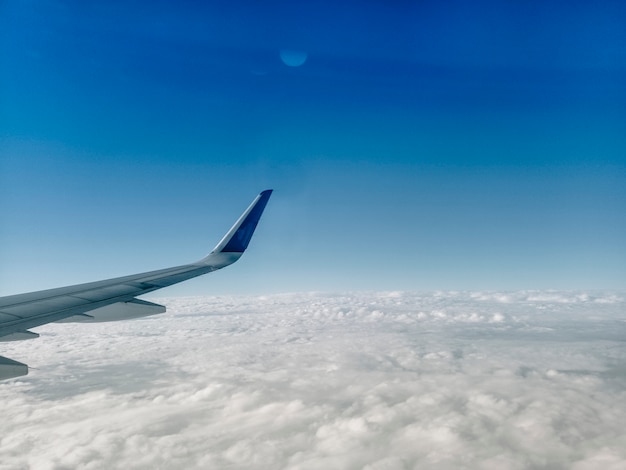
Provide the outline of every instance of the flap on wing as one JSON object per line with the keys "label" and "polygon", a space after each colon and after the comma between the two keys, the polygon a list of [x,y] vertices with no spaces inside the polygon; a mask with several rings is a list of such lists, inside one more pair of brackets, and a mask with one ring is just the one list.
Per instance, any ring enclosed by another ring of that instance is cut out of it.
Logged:
{"label": "flap on wing", "polygon": [[0,356],[0,380],[8,379],[26,375],[28,374],[28,367],[27,365],[13,360],[2,356]]}
{"label": "flap on wing", "polygon": [[144,317],[165,312],[166,308],[162,305],[138,299],[133,299],[127,302],[119,302],[92,310],[87,314],[79,314],[57,321],[58,323],[79,322],[83,323],[106,322],[124,320]]}
{"label": "flap on wing", "polygon": [[94,317],[90,315],[86,314],[77,314],[58,320],[56,320],[55,323],[69,323],[82,322],[86,322],[90,320],[93,320]]}
{"label": "flap on wing", "polygon": [[39,337],[41,335],[30,331],[25,330],[21,331],[16,331],[7,335],[0,336],[0,342],[21,341],[21,340],[34,339]]}

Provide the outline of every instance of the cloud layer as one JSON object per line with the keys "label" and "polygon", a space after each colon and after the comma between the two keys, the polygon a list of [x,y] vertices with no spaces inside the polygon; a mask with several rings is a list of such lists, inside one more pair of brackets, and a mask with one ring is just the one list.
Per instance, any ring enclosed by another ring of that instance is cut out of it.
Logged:
{"label": "cloud layer", "polygon": [[168,305],[169,313],[141,320],[97,325],[51,325],[40,328],[40,340],[3,345],[2,354],[39,368],[20,380],[0,382],[2,430],[0,437],[0,469],[209,468],[370,469],[598,469],[626,469],[626,317],[623,293],[547,292],[500,292],[291,294],[256,297],[204,297],[157,300]]}

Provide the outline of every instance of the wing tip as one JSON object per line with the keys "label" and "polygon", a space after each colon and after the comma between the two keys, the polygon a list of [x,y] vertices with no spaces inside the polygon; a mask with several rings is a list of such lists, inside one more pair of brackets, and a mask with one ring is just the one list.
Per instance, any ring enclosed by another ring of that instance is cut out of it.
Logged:
{"label": "wing tip", "polygon": [[241,255],[246,249],[254,232],[267,203],[273,191],[272,189],[267,189],[258,194],[250,205],[207,257],[203,258],[200,262],[207,262],[209,257],[219,253],[230,254],[235,253]]}

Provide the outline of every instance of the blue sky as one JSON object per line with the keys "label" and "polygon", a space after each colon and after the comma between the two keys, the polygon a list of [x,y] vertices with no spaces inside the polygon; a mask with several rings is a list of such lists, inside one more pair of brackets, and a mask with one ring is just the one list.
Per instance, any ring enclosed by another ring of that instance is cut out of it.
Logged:
{"label": "blue sky", "polygon": [[[626,6],[618,2],[308,2],[118,2],[8,1],[0,4],[0,291],[2,295],[100,279],[184,263],[205,255],[259,190],[274,188],[274,194],[248,252],[241,261],[227,270],[168,289],[170,295],[329,290],[534,289],[624,288],[626,268]],[[305,63],[289,68],[280,58],[284,50],[306,52]]]}

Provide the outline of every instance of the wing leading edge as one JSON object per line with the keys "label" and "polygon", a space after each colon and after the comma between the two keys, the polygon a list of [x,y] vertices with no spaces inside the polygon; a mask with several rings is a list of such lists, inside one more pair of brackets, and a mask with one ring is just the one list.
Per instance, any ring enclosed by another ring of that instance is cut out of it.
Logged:
{"label": "wing leading edge", "polygon": [[[237,261],[246,249],[273,190],[265,190],[258,195],[226,234],[208,255],[196,262],[180,266],[100,281],[4,297],[0,297],[0,342],[21,340],[35,338],[40,335],[26,330],[52,322],[66,322],[71,321],[88,322],[111,321],[135,318],[165,312],[164,306],[134,298],[136,297],[223,268]],[[0,356],[0,380],[28,374],[28,365]]]}

